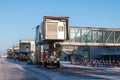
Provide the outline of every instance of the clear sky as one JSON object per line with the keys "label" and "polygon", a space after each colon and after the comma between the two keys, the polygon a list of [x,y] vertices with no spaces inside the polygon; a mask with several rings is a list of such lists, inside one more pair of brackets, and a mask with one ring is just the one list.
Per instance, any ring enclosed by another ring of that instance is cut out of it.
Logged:
{"label": "clear sky", "polygon": [[7,48],[9,48],[13,46],[11,45],[18,44],[19,40],[22,39],[34,39],[35,37],[35,30],[34,28],[39,24],[40,24],[43,18],[43,16],[49,15],[52,16],[69,16],[69,25],[87,27],[94,27],[113,28],[120,28],[120,0],[0,0],[0,32],[1,36],[0,41],[0,51],[1,53],[5,53]]}

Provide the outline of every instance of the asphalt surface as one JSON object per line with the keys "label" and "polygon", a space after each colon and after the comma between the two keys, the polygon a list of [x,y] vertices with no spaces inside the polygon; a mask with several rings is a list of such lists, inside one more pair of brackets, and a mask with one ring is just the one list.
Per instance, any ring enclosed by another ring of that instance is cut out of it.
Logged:
{"label": "asphalt surface", "polygon": [[29,70],[29,67],[26,65],[17,64],[14,62],[12,62],[6,59],[0,58],[0,80],[49,80],[45,77],[47,76],[44,76]]}
{"label": "asphalt surface", "polygon": [[53,72],[60,75],[69,77],[70,79],[75,80],[120,80],[120,75],[119,77],[120,73],[120,69],[118,70],[110,69],[112,70],[108,69],[94,68],[77,68],[75,67],[71,68],[62,66],[61,68],[57,69],[44,69],[47,70],[50,72]]}
{"label": "asphalt surface", "polygon": [[106,68],[107,69],[96,68],[92,67],[94,68],[89,68],[83,67],[79,68],[73,67],[66,67],[62,66],[59,68],[44,68],[40,66],[39,67],[35,65],[26,65],[26,63],[7,59],[0,59],[0,80],[120,80],[120,69],[116,70],[116,69],[111,70]]}

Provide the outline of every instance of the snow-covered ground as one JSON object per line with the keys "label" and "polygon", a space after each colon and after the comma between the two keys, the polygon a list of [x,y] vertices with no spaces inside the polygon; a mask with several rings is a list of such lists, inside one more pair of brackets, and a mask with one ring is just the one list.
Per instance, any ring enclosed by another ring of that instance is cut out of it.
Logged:
{"label": "snow-covered ground", "polygon": [[[73,65],[69,62],[61,61],[62,66],[73,68],[82,68],[91,69],[100,70],[106,72],[108,72],[108,75],[96,75],[92,74],[92,75],[97,77],[98,76],[102,78],[110,79],[115,80],[120,80],[120,76],[118,75],[114,75],[116,76],[112,75],[109,75],[109,73],[113,72],[111,73],[115,72],[114,73],[120,72],[120,67],[114,67],[110,68],[106,67],[95,67],[85,66],[77,65]],[[88,74],[89,74],[89,73],[88,72]],[[90,73],[90,75],[91,75],[91,74]],[[83,80],[84,80],[84,79],[83,78]],[[88,80],[89,80],[89,79],[88,78]],[[98,79],[97,78],[97,80],[98,80]]]}
{"label": "snow-covered ground", "polygon": [[[90,77],[87,78],[83,77],[77,77],[76,79],[74,75],[72,76],[68,76],[62,75],[58,73],[53,71],[53,72],[48,70],[44,70],[46,69],[36,67],[36,65],[27,65],[26,63],[12,60],[9,60],[16,63],[22,65],[29,70],[35,72],[39,74],[47,77],[51,79],[52,80],[92,80],[94,79],[95,80],[107,80],[105,79],[110,80],[110,79],[115,80],[119,80],[120,78],[120,76],[118,75],[110,75],[109,72],[116,72],[114,73],[120,72],[120,68],[115,67],[117,68],[113,68],[99,67],[91,67],[87,66],[73,65],[69,62],[61,61],[61,66],[63,67],[74,68],[78,68],[93,69],[94,70],[95,69],[96,70],[108,72],[108,74],[102,75],[101,73],[101,75],[89,73],[85,73],[81,72],[80,74],[82,74],[82,76],[85,75],[90,76],[94,76],[93,77],[93,79],[91,77],[90,78],[90,79],[88,78]],[[96,78],[94,78],[94,77],[98,77],[98,79]]]}
{"label": "snow-covered ground", "polygon": [[67,61],[61,61],[61,65],[66,67],[77,68],[82,68],[95,69],[103,70],[108,71],[115,71],[120,72],[120,67],[111,67],[113,68],[105,67],[92,67],[88,66],[76,65],[72,65],[71,62]]}
{"label": "snow-covered ground", "polygon": [[87,66],[77,65],[73,65],[69,62],[65,61],[61,61],[61,65],[65,67],[78,68],[82,68],[91,69],[95,69],[99,70],[108,71],[120,72],[120,67],[114,67],[110,68],[108,67],[93,67]]}
{"label": "snow-covered ground", "polygon": [[1,58],[0,59],[0,80],[50,80],[48,77],[35,73],[34,72],[29,70],[29,66],[25,65],[27,64],[17,62],[16,60],[16,62],[12,60],[8,60]]}
{"label": "snow-covered ground", "polygon": [[55,72],[51,72],[41,69],[42,68],[37,68],[36,65],[28,65],[24,62],[15,61],[11,59],[9,59],[9,61],[22,65],[24,65],[22,66],[30,70],[40,74],[41,75],[48,77],[52,80],[65,80],[69,79],[70,80],[74,80],[67,77],[57,74],[53,73]]}

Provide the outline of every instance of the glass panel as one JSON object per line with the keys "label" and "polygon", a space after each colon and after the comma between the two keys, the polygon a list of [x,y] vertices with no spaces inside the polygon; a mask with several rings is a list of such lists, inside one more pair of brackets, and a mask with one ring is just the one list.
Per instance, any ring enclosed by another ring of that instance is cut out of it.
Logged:
{"label": "glass panel", "polygon": [[102,38],[103,40],[102,35],[102,30],[93,30],[93,42],[100,43],[102,43]]}
{"label": "glass panel", "polygon": [[117,51],[120,51],[120,46],[118,46],[117,49]]}
{"label": "glass panel", "polygon": [[120,36],[120,31],[115,31],[115,42],[120,43],[120,38],[119,40]]}
{"label": "glass panel", "polygon": [[64,30],[64,26],[58,26],[58,31],[63,32]]}
{"label": "glass panel", "polygon": [[86,42],[92,42],[92,31],[88,30],[85,32],[87,32],[86,36],[87,38],[86,37]]}
{"label": "glass panel", "polygon": [[76,30],[74,29],[70,29],[70,42],[75,42],[75,34]]}
{"label": "glass panel", "polygon": [[114,43],[114,32],[112,31],[109,36],[109,38],[107,42],[110,43]]}
{"label": "glass panel", "polygon": [[80,30],[76,30],[76,33],[75,42],[80,42],[81,41],[80,38]]}
{"label": "glass panel", "polygon": [[111,32],[112,31],[103,31],[103,35],[104,43],[108,43],[109,36]]}
{"label": "glass panel", "polygon": [[82,37],[81,42],[86,42],[87,39],[86,30],[82,30]]}
{"label": "glass panel", "polygon": [[84,30],[82,30],[82,42],[92,42],[92,31],[88,29]]}

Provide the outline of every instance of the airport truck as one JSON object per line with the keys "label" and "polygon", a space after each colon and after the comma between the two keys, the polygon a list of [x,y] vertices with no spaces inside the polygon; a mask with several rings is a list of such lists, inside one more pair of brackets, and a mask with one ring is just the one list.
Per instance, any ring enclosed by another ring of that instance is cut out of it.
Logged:
{"label": "airport truck", "polygon": [[68,19],[69,19],[68,17],[56,16],[44,16],[43,21],[40,26],[39,24],[36,28],[36,40],[35,38],[36,46],[36,61],[40,63],[43,63],[44,65],[44,67],[49,67],[53,66],[51,67],[56,66],[58,69],[60,66],[60,58],[62,54],[62,46],[58,43],[65,41],[63,40],[67,40],[68,38]]}

